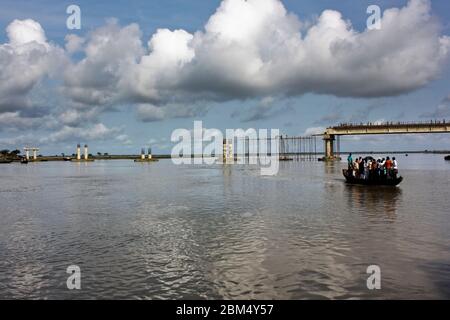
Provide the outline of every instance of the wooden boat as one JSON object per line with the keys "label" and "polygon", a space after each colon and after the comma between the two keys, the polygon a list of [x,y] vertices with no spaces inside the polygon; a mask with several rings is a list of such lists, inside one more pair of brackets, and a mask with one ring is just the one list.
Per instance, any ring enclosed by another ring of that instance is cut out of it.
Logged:
{"label": "wooden boat", "polygon": [[444,159],[450,161],[450,155],[449,155],[444,158]]}
{"label": "wooden boat", "polygon": [[395,186],[401,183],[403,179],[401,176],[393,178],[368,179],[365,179],[357,178],[350,174],[348,170],[347,169],[343,169],[343,174],[346,179],[346,183],[352,184],[369,185],[380,185],[391,186]]}

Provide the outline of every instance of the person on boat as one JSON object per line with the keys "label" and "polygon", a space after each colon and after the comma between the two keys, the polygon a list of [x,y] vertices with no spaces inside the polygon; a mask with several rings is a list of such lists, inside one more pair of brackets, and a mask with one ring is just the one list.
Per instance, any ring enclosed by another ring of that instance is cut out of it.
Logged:
{"label": "person on boat", "polygon": [[377,162],[374,158],[372,161],[372,170],[374,174],[377,168]]}
{"label": "person on boat", "polygon": [[387,177],[391,177],[392,176],[392,172],[391,172],[393,165],[392,160],[391,162],[390,157],[386,157],[385,165],[385,169],[386,175]]}
{"label": "person on boat", "polygon": [[354,159],[356,160],[353,163],[353,168],[352,173],[354,177],[358,177],[359,169],[359,164],[358,159]]}
{"label": "person on boat", "polygon": [[370,179],[374,179],[376,178],[377,162],[374,158],[371,162],[370,175]]}
{"label": "person on boat", "polygon": [[364,161],[361,156],[360,158],[359,156],[359,177],[361,178],[365,178],[363,177],[364,175]]}
{"label": "person on boat", "polygon": [[386,171],[386,176],[387,178],[391,178],[392,176],[392,172],[391,172],[393,164],[392,165],[392,161],[390,157],[386,157],[386,162],[384,163],[385,173]]}
{"label": "person on boat", "polygon": [[356,171],[356,176],[359,178],[361,178],[361,172],[363,165],[363,163],[362,163],[360,158],[357,158],[356,162],[358,163],[358,169]]}
{"label": "person on boat", "polygon": [[368,164],[369,170],[369,179],[372,180],[375,178],[376,163],[378,163],[374,160],[376,159],[370,159]]}
{"label": "person on boat", "polygon": [[348,165],[348,170],[352,170],[353,163],[352,154],[353,153],[350,153],[347,159]]}
{"label": "person on boat", "polygon": [[372,175],[372,160],[370,159],[368,159],[367,164],[367,170],[366,179],[371,179]]}
{"label": "person on boat", "polygon": [[379,159],[377,159],[376,168],[376,178],[379,179],[381,178],[382,172],[382,161],[379,157]]}
{"label": "person on boat", "polygon": [[393,164],[393,174],[394,178],[397,178],[398,172],[398,163],[395,157],[394,156],[392,160]]}
{"label": "person on boat", "polygon": [[370,175],[371,162],[370,159],[366,160],[365,158],[364,160],[364,179],[368,180]]}
{"label": "person on boat", "polygon": [[386,159],[384,158],[382,158],[379,165],[380,169],[380,175],[383,179],[384,178],[386,174],[385,169],[386,171],[385,167]]}
{"label": "person on boat", "polygon": [[356,177],[360,178],[361,172],[362,163],[361,162],[361,158],[357,158],[356,160],[357,166],[355,174],[356,174]]}

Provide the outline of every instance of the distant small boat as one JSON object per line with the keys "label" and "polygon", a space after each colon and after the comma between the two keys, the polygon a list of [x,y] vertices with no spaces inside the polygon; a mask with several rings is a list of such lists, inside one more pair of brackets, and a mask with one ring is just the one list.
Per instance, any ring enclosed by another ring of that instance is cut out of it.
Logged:
{"label": "distant small boat", "polygon": [[0,159],[0,163],[5,164],[10,163],[13,161],[9,159]]}
{"label": "distant small boat", "polygon": [[343,169],[343,174],[346,179],[346,182],[350,184],[371,185],[378,185],[395,186],[402,182],[403,178],[401,176],[394,178],[372,179],[363,179],[357,178],[350,174],[347,169]]}
{"label": "distant small boat", "polygon": [[159,160],[154,158],[148,159],[149,158],[143,159],[142,159],[138,158],[140,159],[135,159],[134,162],[147,163],[154,162],[158,162]]}
{"label": "distant small boat", "polygon": [[21,164],[28,164],[28,160],[26,158],[22,158],[20,161]]}
{"label": "distant small boat", "polygon": [[285,156],[280,156],[279,159],[281,161],[293,161],[293,158]]}
{"label": "distant small boat", "polygon": [[449,155],[444,158],[444,159],[450,161],[450,155]]}

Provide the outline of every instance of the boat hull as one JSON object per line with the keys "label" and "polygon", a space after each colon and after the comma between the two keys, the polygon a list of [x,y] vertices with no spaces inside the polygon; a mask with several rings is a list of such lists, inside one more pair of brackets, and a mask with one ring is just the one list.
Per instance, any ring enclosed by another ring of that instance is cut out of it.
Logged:
{"label": "boat hull", "polygon": [[346,180],[346,183],[350,184],[369,185],[377,185],[392,186],[396,186],[402,182],[403,178],[404,177],[399,177],[387,179],[388,178],[380,179],[360,179],[350,175],[347,169],[343,169],[343,174]]}

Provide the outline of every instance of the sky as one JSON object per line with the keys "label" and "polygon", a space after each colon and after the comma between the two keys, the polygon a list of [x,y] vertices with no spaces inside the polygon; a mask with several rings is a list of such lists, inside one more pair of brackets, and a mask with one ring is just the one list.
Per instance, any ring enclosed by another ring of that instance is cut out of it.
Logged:
{"label": "sky", "polygon": [[[77,143],[89,144],[91,153],[138,154],[142,147],[152,147],[154,153],[170,153],[173,145],[170,141],[171,133],[178,128],[192,129],[194,120],[202,120],[204,128],[231,129],[263,128],[276,129],[287,135],[305,135],[323,132],[326,127],[345,122],[425,121],[450,118],[450,4],[444,0],[340,1],[322,0],[253,0],[79,1],[0,1],[0,149],[21,149],[25,146],[38,146],[43,154],[73,154]],[[450,149],[449,135],[368,136],[342,137],[342,150],[422,150]],[[379,29],[367,29],[367,8],[371,5],[379,6],[382,14]],[[81,10],[80,29],[68,29],[66,8],[76,4]]]}

